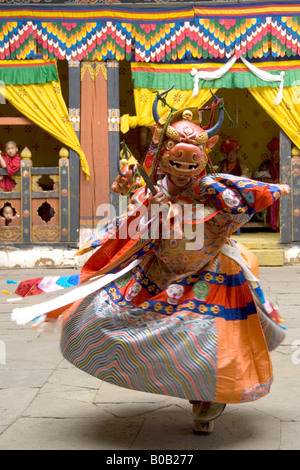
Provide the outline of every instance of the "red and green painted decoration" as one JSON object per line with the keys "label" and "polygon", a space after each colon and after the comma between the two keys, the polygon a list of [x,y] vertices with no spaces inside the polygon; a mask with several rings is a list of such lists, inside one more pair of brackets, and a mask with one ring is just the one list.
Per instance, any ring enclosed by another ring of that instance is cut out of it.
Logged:
{"label": "red and green painted decoration", "polygon": [[35,59],[38,53],[42,54],[43,59],[92,60],[131,60],[134,50],[134,60],[138,62],[162,62],[186,59],[226,59],[235,54],[242,54],[245,58],[292,57],[300,55],[300,2],[278,2],[221,5],[217,2],[207,6],[185,6],[169,8],[135,8],[131,6],[97,5],[58,6],[54,8],[46,5],[30,6],[0,6],[0,60]]}

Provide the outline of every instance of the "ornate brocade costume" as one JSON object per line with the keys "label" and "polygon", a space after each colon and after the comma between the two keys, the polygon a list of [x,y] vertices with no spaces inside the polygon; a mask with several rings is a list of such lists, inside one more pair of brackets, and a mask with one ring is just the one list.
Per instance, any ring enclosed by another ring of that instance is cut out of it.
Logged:
{"label": "ornate brocade costume", "polygon": [[[257,276],[257,259],[250,270],[253,254],[229,237],[255,213],[273,204],[280,196],[289,192],[288,186],[268,184],[228,174],[206,174],[207,164],[213,170],[208,154],[218,141],[218,133],[224,118],[224,106],[214,94],[210,123],[214,108],[219,106],[219,119],[213,126],[200,127],[198,108],[171,109],[161,120],[156,109],[159,100],[167,91],[157,95],[153,103],[153,116],[156,123],[151,143],[143,164],[139,169],[147,186],[137,189],[133,194],[127,211],[106,225],[79,250],[78,255],[97,248],[84,265],[80,273],[79,284],[68,293],[31,308],[15,309],[11,317],[21,325],[32,321],[36,326],[59,319],[62,326],[61,349],[63,356],[76,367],[104,381],[126,388],[187,399],[193,404],[194,432],[212,432],[212,421],[222,413],[225,404],[253,401],[267,394],[273,379],[269,352],[281,343],[284,335],[279,316],[262,291]],[[21,283],[15,292],[24,296],[47,290],[52,293],[75,280],[59,278]],[[120,170],[117,179],[123,183],[115,188],[115,192],[129,191],[131,178]],[[162,173],[166,177],[153,187]]]}
{"label": "ornate brocade costume", "polygon": [[[284,331],[268,316],[255,297],[257,283],[248,281],[244,269],[239,262],[228,256],[224,247],[236,245],[228,237],[257,211],[269,205],[283,193],[281,185],[270,185],[230,175],[217,174],[196,180],[176,198],[172,198],[163,190],[173,204],[204,203],[207,208],[198,228],[204,223],[203,246],[193,250],[185,250],[185,238],[122,240],[122,244],[111,234],[90,240],[84,249],[100,246],[82,269],[81,280],[97,273],[117,272],[132,262],[137,264],[126,273],[72,306],[63,316],[61,350],[64,357],[80,369],[103,380],[122,387],[194,400],[233,403],[255,400],[268,393],[272,380],[272,367],[268,351],[280,344]],[[150,194],[142,187],[134,193],[131,203],[134,207],[147,206]],[[173,218],[173,229],[176,224]]]}

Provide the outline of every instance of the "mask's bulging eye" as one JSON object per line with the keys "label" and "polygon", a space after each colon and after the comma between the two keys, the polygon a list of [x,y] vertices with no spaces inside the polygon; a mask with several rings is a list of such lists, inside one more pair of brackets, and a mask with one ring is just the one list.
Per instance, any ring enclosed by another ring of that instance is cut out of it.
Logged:
{"label": "mask's bulging eye", "polygon": [[170,140],[169,140],[166,145],[167,148],[170,149],[174,148],[175,144],[174,141]]}
{"label": "mask's bulging eye", "polygon": [[200,151],[201,151],[205,150],[203,149],[203,145],[199,145],[198,147]]}

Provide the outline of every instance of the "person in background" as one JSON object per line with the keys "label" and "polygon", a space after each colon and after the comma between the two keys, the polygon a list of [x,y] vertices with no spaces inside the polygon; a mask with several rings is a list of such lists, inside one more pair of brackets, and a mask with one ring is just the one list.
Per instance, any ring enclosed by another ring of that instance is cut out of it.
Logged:
{"label": "person in background", "polygon": [[1,212],[1,216],[4,220],[5,222],[5,226],[6,226],[10,225],[15,217],[19,217],[19,215],[15,215],[14,212],[14,211],[10,204],[8,203],[9,204],[5,204]]}
{"label": "person in background", "polygon": [[16,184],[15,180],[10,176],[15,174],[20,168],[21,158],[18,153],[18,147],[14,141],[7,141],[5,148],[5,153],[0,152],[0,166],[5,169],[7,169],[7,175],[3,176],[3,178],[0,182],[0,187],[3,191],[7,192],[12,191]]}
{"label": "person in background", "polygon": [[218,163],[218,172],[221,173],[231,174],[236,176],[240,176],[251,177],[251,172],[247,166],[239,160],[239,156],[238,153],[241,148],[241,144],[236,140],[228,137],[222,141],[220,147],[221,152],[226,155],[226,158],[222,160]]}
{"label": "person in background", "polygon": [[275,137],[266,145],[270,153],[270,158],[262,162],[258,170],[257,177],[258,178],[265,182],[275,183],[279,182],[280,171],[279,166],[280,159],[279,150],[279,139]]}
{"label": "person in background", "polygon": [[[254,176],[255,178],[264,182],[278,184],[280,180],[280,167],[279,138],[273,137],[271,141],[266,145],[270,153],[270,158],[262,162]],[[279,213],[279,200],[276,200],[273,204],[266,209],[265,217],[267,222],[272,230],[277,231],[279,230],[279,225],[278,221]]]}

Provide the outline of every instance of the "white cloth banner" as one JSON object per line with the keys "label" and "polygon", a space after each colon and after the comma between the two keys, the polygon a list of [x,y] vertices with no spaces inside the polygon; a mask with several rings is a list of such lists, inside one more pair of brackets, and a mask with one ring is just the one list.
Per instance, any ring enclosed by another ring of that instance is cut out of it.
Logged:
{"label": "white cloth banner", "polygon": [[[214,72],[210,72],[198,70],[194,67],[190,72],[194,79],[193,96],[196,96],[199,92],[199,85],[198,83],[200,79],[207,80],[214,80],[218,79],[222,77],[227,73],[237,60],[237,56],[233,56],[227,63],[218,70]],[[272,82],[276,81],[280,82],[279,90],[277,94],[276,98],[273,103],[277,105],[282,101],[284,82],[284,78],[285,72],[281,72],[279,75],[274,75],[265,71],[261,70],[252,64],[242,57],[240,57],[243,63],[248,67],[251,72],[263,81]]]}
{"label": "white cloth banner", "polygon": [[252,64],[251,64],[245,59],[241,57],[241,59],[246,66],[248,67],[251,72],[259,78],[267,82],[280,81],[280,85],[279,90],[277,94],[277,96],[273,103],[277,105],[282,101],[284,82],[284,80],[285,72],[281,71],[280,75],[274,75],[259,69]]}
{"label": "white cloth banner", "polygon": [[214,72],[200,71],[195,68],[193,68],[191,72],[190,72],[193,77],[194,75],[194,81],[193,96],[195,96],[199,93],[199,89],[198,84],[199,79],[208,80],[214,80],[220,78],[226,73],[228,72],[237,59],[234,55],[227,63],[218,70]]}
{"label": "white cloth banner", "polygon": [[72,288],[68,289],[67,293],[60,295],[57,292],[52,294],[55,296],[50,300],[43,302],[38,302],[41,297],[37,294],[37,304],[19,308],[15,308],[12,312],[11,319],[19,325],[25,325],[30,322],[37,321],[40,317],[43,321],[46,314],[51,311],[68,305],[78,300],[83,299],[92,293],[104,287],[104,286],[117,279],[135,267],[140,261],[137,259],[124,269],[114,274],[107,274],[102,276],[98,279],[93,281],[88,281]]}

